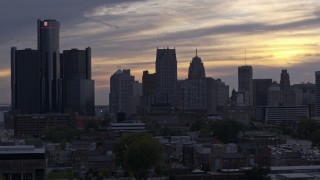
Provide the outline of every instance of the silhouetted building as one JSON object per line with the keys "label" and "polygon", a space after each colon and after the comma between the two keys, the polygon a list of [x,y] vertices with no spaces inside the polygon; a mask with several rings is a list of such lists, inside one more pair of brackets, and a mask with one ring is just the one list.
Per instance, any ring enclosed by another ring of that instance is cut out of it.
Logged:
{"label": "silhouetted building", "polygon": [[150,75],[148,71],[143,71],[142,82],[142,95],[144,96],[148,96],[153,94],[154,92],[155,94],[156,88],[156,75],[155,73],[151,74]]}
{"label": "silhouetted building", "polygon": [[204,66],[200,57],[198,57],[198,54],[196,49],[196,56],[194,57],[193,58],[191,63],[190,63],[188,75],[188,79],[190,80],[197,79],[201,79],[205,78],[205,70]]}
{"label": "silhouetted building", "polygon": [[272,79],[253,79],[253,105],[256,106],[267,106],[268,104],[268,90],[269,88],[272,84]]}
{"label": "silhouetted building", "polygon": [[61,55],[61,68],[62,72],[61,76],[63,80],[63,107],[65,113],[71,111],[73,112],[77,112],[81,115],[94,115],[94,80],[91,79],[91,48],[87,48],[84,50],[76,50],[78,49],[65,50]]}
{"label": "silhouetted building", "polygon": [[46,128],[55,127],[74,127],[74,116],[67,114],[15,114],[14,116],[13,114],[14,126],[14,136],[23,138],[30,137],[35,137],[37,138],[42,136]]}
{"label": "silhouetted building", "polygon": [[276,84],[273,84],[272,86],[268,88],[268,106],[277,106],[282,105],[282,96],[280,87]]}
{"label": "silhouetted building", "polygon": [[42,113],[53,112],[62,112],[62,85],[60,75],[60,62],[59,39],[59,33],[60,23],[55,20],[43,20],[45,21],[38,20],[38,28],[37,26],[38,34],[38,49],[40,54],[41,64],[41,93]]}
{"label": "silhouetted building", "polygon": [[315,113],[317,117],[320,116],[320,71],[316,71],[315,73],[315,77],[316,91],[315,90],[316,94],[316,98],[315,105],[316,103],[315,109],[316,107]]}
{"label": "silhouetted building", "polygon": [[26,49],[24,50],[18,50],[14,46],[11,49],[11,86],[12,110],[17,112],[24,113],[41,113],[41,99],[40,82],[41,76],[40,71],[41,67],[39,54],[37,50]]}
{"label": "silhouetted building", "polygon": [[238,92],[247,92],[246,105],[250,106],[253,104],[252,91],[253,87],[252,76],[252,66],[241,66],[239,67],[238,68]]}
{"label": "silhouetted building", "polygon": [[224,83],[221,79],[216,79],[218,80],[208,77],[206,79],[206,97],[208,114],[215,114],[221,112],[223,106],[225,106],[229,98],[229,86]]}
{"label": "silhouetted building", "polygon": [[190,79],[184,80],[179,82],[179,91],[178,96],[180,97],[179,100],[179,107],[182,109],[207,109],[207,96],[206,79],[202,78],[204,79]]}
{"label": "silhouetted building", "polygon": [[281,90],[289,90],[290,88],[290,78],[288,73],[286,69],[283,69],[281,73],[280,82],[280,86]]}
{"label": "silhouetted building", "polygon": [[126,116],[128,116],[133,112],[130,112],[130,102],[129,104],[130,99],[133,95],[133,88],[134,78],[135,77],[130,74],[130,69],[124,70],[123,71],[119,69],[110,77],[110,86],[109,103],[109,107],[110,113],[114,113],[115,114],[121,112],[126,113]]}
{"label": "silhouetted building", "polygon": [[155,99],[155,104],[169,104],[173,107],[176,103],[177,71],[177,64],[176,53],[175,49],[171,49],[167,48],[168,49],[157,49],[156,64],[156,89],[157,91]]}
{"label": "silhouetted building", "polygon": [[46,165],[45,148],[36,148],[33,146],[0,146],[0,178],[10,180],[42,180],[46,179],[46,169],[47,163]]}

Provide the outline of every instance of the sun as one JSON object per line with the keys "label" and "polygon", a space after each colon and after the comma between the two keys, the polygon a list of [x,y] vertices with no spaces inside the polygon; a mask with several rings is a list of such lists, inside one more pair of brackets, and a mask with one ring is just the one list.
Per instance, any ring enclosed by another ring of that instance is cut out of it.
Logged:
{"label": "sun", "polygon": [[276,59],[290,59],[294,58],[299,55],[304,54],[304,51],[302,50],[281,50],[274,52],[273,55]]}

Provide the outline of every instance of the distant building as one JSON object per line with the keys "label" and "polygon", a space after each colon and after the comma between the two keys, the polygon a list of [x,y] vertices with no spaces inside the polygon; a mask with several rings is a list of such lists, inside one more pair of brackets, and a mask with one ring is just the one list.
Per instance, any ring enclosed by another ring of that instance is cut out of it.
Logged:
{"label": "distant building", "polygon": [[316,86],[315,97],[316,98],[315,101],[316,106],[315,107],[315,114],[317,117],[320,116],[320,71],[316,71],[315,74],[315,82]]}
{"label": "distant building", "polygon": [[15,114],[17,115],[13,115],[14,125],[14,134],[16,137],[20,137],[24,138],[29,137],[41,137],[45,128],[56,127],[73,127],[74,119],[74,117],[70,115],[66,114]]}
{"label": "distant building", "polygon": [[189,80],[198,79],[202,79],[206,77],[205,73],[205,69],[201,59],[198,55],[197,50],[196,51],[196,56],[194,57],[193,58],[191,62],[189,67],[188,78]]}
{"label": "distant building", "polygon": [[283,69],[281,73],[280,82],[280,86],[281,90],[289,90],[290,88],[290,78],[289,74],[286,69]]}
{"label": "distant building", "polygon": [[178,96],[180,97],[179,100],[179,107],[182,109],[207,109],[207,96],[206,79],[188,79],[179,82],[179,91]]}
{"label": "distant building", "polygon": [[11,76],[12,110],[22,113],[41,113],[41,95],[40,82],[41,76],[40,71],[41,67],[40,56],[39,52],[37,50],[27,49],[23,50],[19,50],[15,47],[11,47]]}
{"label": "distant building", "polygon": [[253,100],[252,96],[253,90],[252,71],[252,66],[249,66],[245,65],[247,66],[242,66],[238,67],[238,91],[241,92],[248,92],[249,96],[248,100],[246,101],[246,105],[250,106],[253,104]]}
{"label": "distant building", "polygon": [[69,50],[64,50],[61,56],[61,64],[63,84],[63,108],[65,113],[70,111],[77,112],[81,115],[95,115],[94,108],[95,103],[94,98],[94,80],[91,79],[91,48],[87,48],[84,50],[73,49]]}
{"label": "distant building", "polygon": [[50,19],[41,21],[40,18],[37,22],[38,38],[38,49],[40,54],[41,64],[41,82],[40,80],[41,86],[41,93],[42,113],[58,113],[62,111],[62,84],[60,74],[60,61],[59,38],[59,34],[60,24],[58,21]]}
{"label": "distant building", "polygon": [[267,106],[268,104],[268,90],[269,88],[272,84],[272,79],[253,79],[253,105],[256,106]]}
{"label": "distant building", "polygon": [[170,105],[175,107],[176,103],[177,71],[177,62],[176,53],[175,49],[171,49],[167,48],[168,49],[157,49],[156,64],[156,90],[157,92],[155,98],[155,104],[170,104]]}
{"label": "distant building", "polygon": [[221,108],[226,105],[229,98],[229,86],[224,83],[221,79],[215,79],[207,77],[206,80],[207,96],[206,94],[207,104],[208,114],[214,114],[219,112],[223,109]]}
{"label": "distant building", "polygon": [[272,86],[268,88],[268,106],[278,106],[282,104],[282,95],[281,90],[279,86],[274,84],[273,86],[272,84]]}
{"label": "distant building", "polygon": [[306,106],[275,106],[273,107],[271,106],[266,108],[266,116],[265,121],[266,123],[277,124],[294,124],[299,120],[303,119],[304,118],[308,118],[309,116],[308,107]]}
{"label": "distant building", "polygon": [[126,113],[127,116],[132,114],[130,106],[130,100],[133,96],[134,77],[130,73],[130,69],[122,70],[118,69],[110,78],[110,84],[109,105],[109,109],[110,113],[115,113],[113,114],[122,113]]}
{"label": "distant building", "polygon": [[0,175],[1,179],[14,180],[14,179],[39,180],[47,179],[46,176],[46,168],[47,164],[46,163],[45,152],[44,148],[36,148],[33,146],[0,146]]}
{"label": "distant building", "polygon": [[156,88],[156,75],[155,73],[151,74],[150,75],[148,71],[143,71],[142,82],[142,95],[145,97],[153,94],[154,92],[155,94]]}
{"label": "distant building", "polygon": [[199,58],[196,50],[196,55],[192,60],[189,67],[189,71],[188,78],[187,80],[179,81],[179,94],[178,92],[179,100],[179,107],[182,109],[207,109],[207,91],[205,75],[205,70],[202,61],[200,57]]}

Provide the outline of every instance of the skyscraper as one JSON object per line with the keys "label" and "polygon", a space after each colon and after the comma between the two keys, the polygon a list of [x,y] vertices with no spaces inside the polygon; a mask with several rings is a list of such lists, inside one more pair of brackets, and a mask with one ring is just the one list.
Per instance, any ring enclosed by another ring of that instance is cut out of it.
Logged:
{"label": "skyscraper", "polygon": [[84,50],[73,49],[69,50],[64,50],[61,56],[61,75],[63,83],[63,109],[66,113],[66,111],[70,111],[77,112],[82,115],[94,115],[94,82],[91,78],[91,48],[88,47]]}
{"label": "skyscraper", "polygon": [[134,90],[133,86],[134,82],[134,78],[135,77],[130,74],[130,69],[124,70],[120,70],[119,68],[110,78],[110,84],[109,105],[109,109],[110,113],[115,113],[113,114],[120,113],[126,113],[127,116],[131,114],[130,109],[131,109],[130,104],[130,100],[134,94],[133,90]]}
{"label": "skyscraper", "polygon": [[12,110],[22,113],[28,113],[32,114],[41,112],[41,100],[40,81],[41,77],[40,70],[40,59],[39,54],[37,50],[27,49],[23,50],[19,50],[15,47],[11,47],[11,74]]}
{"label": "skyscraper", "polygon": [[272,79],[253,79],[253,105],[256,106],[267,106],[268,104],[268,90],[270,86],[271,88],[272,83]]}
{"label": "skyscraper", "polygon": [[59,39],[59,33],[60,23],[55,20],[46,20],[42,21],[39,19],[37,24],[38,38],[38,49],[40,54],[41,64],[41,95],[42,111],[43,113],[52,112],[62,112],[62,85],[60,75],[60,62]]}
{"label": "skyscraper", "polygon": [[316,71],[315,73],[315,77],[316,91],[315,90],[316,95],[314,96],[316,96],[315,107],[315,114],[317,117],[320,116],[320,71]]}
{"label": "skyscraper", "polygon": [[176,105],[176,98],[177,76],[177,64],[176,53],[175,49],[171,49],[167,48],[168,49],[157,49],[156,64],[156,89],[157,91],[156,96],[157,96],[155,101],[158,105],[164,103],[169,104],[172,106]]}
{"label": "skyscraper", "polygon": [[196,56],[194,57],[193,58],[190,64],[189,69],[188,75],[188,79],[201,79],[205,78],[205,70],[204,66],[200,57],[198,57],[198,54],[196,49]]}
{"label": "skyscraper", "polygon": [[286,69],[283,69],[281,73],[280,82],[280,86],[281,90],[289,90],[290,88],[290,79],[289,74]]}
{"label": "skyscraper", "polygon": [[250,107],[253,103],[252,92],[253,87],[252,76],[252,66],[240,66],[242,67],[238,67],[238,91],[240,92],[244,92],[247,94],[246,97],[245,102],[246,100],[246,105],[250,105]]}

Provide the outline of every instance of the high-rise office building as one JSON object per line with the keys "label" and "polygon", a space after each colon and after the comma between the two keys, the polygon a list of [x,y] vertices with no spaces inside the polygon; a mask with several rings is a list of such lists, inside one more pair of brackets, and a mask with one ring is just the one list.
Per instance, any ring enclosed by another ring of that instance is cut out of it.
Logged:
{"label": "high-rise office building", "polygon": [[280,82],[280,86],[281,90],[289,90],[290,88],[290,79],[289,74],[286,69],[283,69],[281,73]]}
{"label": "high-rise office building", "polygon": [[130,111],[131,107],[130,106],[130,100],[134,94],[133,95],[134,86],[134,78],[135,77],[130,74],[130,69],[124,70],[126,69],[122,70],[118,69],[110,78],[110,84],[109,105],[109,109],[110,113],[114,113],[115,114],[120,113],[124,113],[128,116],[131,112]]}
{"label": "high-rise office building", "polygon": [[252,66],[249,66],[245,65],[247,66],[242,66],[238,67],[238,91],[240,92],[244,92],[247,94],[245,99],[246,103],[244,104],[251,106],[253,103],[253,94],[252,96],[253,90],[252,92],[253,88],[252,73]]}
{"label": "high-rise office building", "polygon": [[64,112],[72,111],[73,112],[77,112],[81,115],[94,115],[94,80],[91,79],[91,48],[88,47],[84,50],[73,49],[69,50],[64,50],[61,56],[61,75],[63,82],[63,108]]}
{"label": "high-rise office building", "polygon": [[156,104],[169,104],[172,106],[176,105],[176,101],[177,73],[177,64],[176,53],[175,49],[171,49],[167,48],[168,49],[157,49],[156,64],[156,87],[157,91],[155,101]]}
{"label": "high-rise office building", "polygon": [[11,78],[12,106],[12,110],[22,113],[41,113],[41,100],[40,81],[41,77],[40,70],[40,59],[39,54],[37,50],[28,49],[22,50],[18,50],[13,46],[11,49]]}
{"label": "high-rise office building", "polygon": [[[66,111],[75,111],[85,115],[94,115],[94,82],[91,78],[91,56],[90,47],[83,51],[74,49],[69,51],[65,51],[61,56],[59,49],[59,33],[60,23],[55,20],[38,20],[37,24],[38,46],[38,50],[33,50],[29,49],[23,50],[17,50],[14,46],[11,50],[12,98],[12,110],[23,113],[30,114],[38,113],[42,114],[53,113],[59,113],[63,112],[63,104]],[[62,75],[64,79],[64,94],[62,91]],[[64,59],[60,62],[60,56]],[[64,101],[61,100],[64,95]]]}
{"label": "high-rise office building", "polygon": [[45,21],[38,20],[37,31],[38,29],[38,50],[40,54],[41,64],[41,95],[42,111],[43,113],[52,112],[62,112],[62,85],[60,75],[60,62],[59,39],[59,35],[60,23],[55,20],[43,20]]}
{"label": "high-rise office building", "polygon": [[197,50],[196,51],[196,56],[194,57],[193,58],[191,62],[189,68],[188,77],[189,81],[191,79],[201,79],[205,78],[205,69],[201,59],[198,55]]}
{"label": "high-rise office building", "polygon": [[256,106],[267,106],[268,104],[268,90],[270,86],[271,88],[272,83],[272,79],[253,79],[253,105]]}
{"label": "high-rise office building", "polygon": [[142,82],[142,93],[144,97],[146,96],[153,95],[151,94],[155,93],[156,89],[156,75],[155,73],[151,74],[150,75],[148,71],[143,71]]}
{"label": "high-rise office building", "polygon": [[315,94],[316,92],[315,97],[315,114],[317,117],[320,116],[320,71],[316,71],[315,74],[315,79],[316,89]]}

